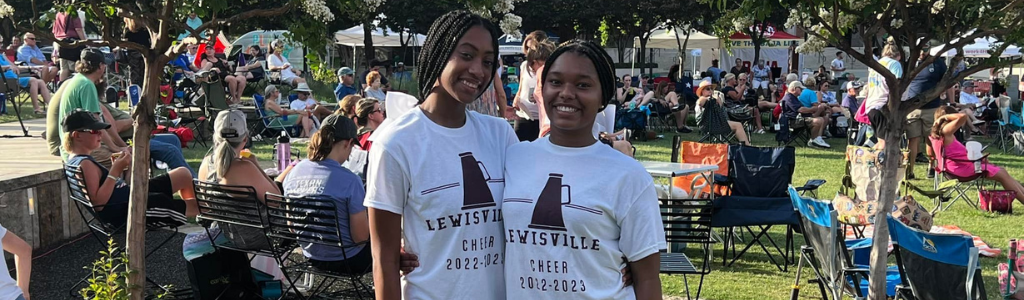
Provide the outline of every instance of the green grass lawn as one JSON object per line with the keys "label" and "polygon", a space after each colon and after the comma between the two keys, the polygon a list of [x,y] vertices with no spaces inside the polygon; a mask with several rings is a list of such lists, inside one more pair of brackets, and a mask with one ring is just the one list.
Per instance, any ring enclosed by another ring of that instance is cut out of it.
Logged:
{"label": "green grass lawn", "polygon": [[[790,289],[794,279],[796,266],[790,266],[789,272],[781,272],[772,265],[762,250],[755,246],[740,260],[730,267],[723,267],[721,263],[722,255],[721,243],[714,246],[714,261],[711,274],[705,279],[703,299],[789,299]],[[935,217],[935,225],[956,225],[967,231],[979,236],[992,247],[1004,250],[1004,254],[996,258],[982,258],[983,277],[989,297],[995,299],[997,294],[996,264],[1006,261],[1005,249],[1009,238],[1024,238],[1021,227],[1024,222],[1024,214],[1019,203],[1015,205],[1019,209],[1012,215],[999,215],[980,212],[959,201],[949,210],[941,213]],[[801,145],[797,147],[797,163],[793,181],[797,185],[802,185],[807,179],[824,179],[828,181],[818,193],[822,198],[831,199],[839,189],[844,170],[844,139],[829,139],[829,143],[833,145],[833,149],[814,149]],[[670,161],[672,133],[665,133],[665,138],[653,141],[636,143],[638,160]],[[1016,178],[1024,178],[1024,160],[992,149],[991,161],[1006,169]],[[663,289],[666,295],[686,296],[682,277],[678,275],[662,275]],[[273,145],[255,141],[252,151],[262,160],[268,161],[273,159]],[[197,147],[185,151],[186,160],[197,169],[207,148]],[[802,283],[801,299],[821,299],[817,287]],[[753,135],[754,145],[775,146],[774,134]],[[919,179],[912,181],[920,186],[931,187],[931,181],[925,178],[926,166],[919,164],[915,170]],[[785,236],[782,228],[772,231],[772,238],[781,242]],[[696,133],[683,135],[684,140],[696,140],[700,137]],[[690,276],[689,280],[690,286],[695,291],[697,277]],[[293,149],[301,149],[305,154],[305,144],[293,144]],[[798,250],[802,242],[802,236],[794,235]],[[814,274],[807,269],[803,274],[804,279],[810,279]],[[970,192],[973,201],[977,201],[977,192]],[[930,201],[921,201],[927,208],[931,208]],[[691,251],[691,255],[699,254]]]}
{"label": "green grass lawn", "polygon": [[[22,120],[29,120],[39,118],[45,118],[45,115],[38,115],[33,112],[33,108],[31,104],[25,101],[24,105],[19,106],[20,113]],[[18,120],[17,116],[15,113],[15,109],[14,105],[9,102],[6,103],[7,109],[7,113],[0,116],[0,123],[13,122],[17,122]]]}

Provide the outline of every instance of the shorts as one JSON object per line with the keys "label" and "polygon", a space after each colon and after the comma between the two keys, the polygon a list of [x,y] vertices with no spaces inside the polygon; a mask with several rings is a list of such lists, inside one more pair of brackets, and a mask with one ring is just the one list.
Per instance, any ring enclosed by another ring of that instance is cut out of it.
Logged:
{"label": "shorts", "polygon": [[874,130],[876,137],[884,137],[888,130],[887,119],[881,111],[877,109],[871,109],[867,114],[871,125]]}
{"label": "shorts", "polygon": [[[177,200],[173,198],[173,190],[170,177],[166,173],[149,179],[149,191],[147,199],[146,222],[150,224],[158,223],[169,224],[183,224],[187,222],[185,214],[186,210],[186,205],[185,201]],[[128,206],[125,202],[124,204],[109,204],[102,211],[96,212],[100,217],[106,221],[117,226],[123,224],[127,221],[128,211]]]}
{"label": "shorts", "polygon": [[753,83],[752,88],[756,89],[759,88],[764,89],[768,89],[768,86],[769,80],[765,79],[761,80],[755,78],[752,82]]}
{"label": "shorts", "polygon": [[923,137],[929,134],[934,121],[934,114],[937,108],[932,108],[928,109],[918,109],[911,112],[907,117],[907,127],[904,129],[908,139]]}
{"label": "shorts", "polygon": [[65,72],[65,70],[69,72],[74,73],[76,61],[74,61],[67,59],[59,59],[60,63],[59,65],[61,70]]}
{"label": "shorts", "polygon": [[373,260],[370,244],[367,242],[359,252],[345,259],[336,261],[324,261],[313,259],[309,259],[310,264],[315,268],[322,270],[344,274],[356,275],[360,275],[372,272]]}
{"label": "shorts", "polygon": [[32,78],[30,77],[19,77],[18,80],[18,84],[23,88],[28,88],[29,83]]}
{"label": "shorts", "polygon": [[795,129],[807,127],[811,127],[814,117],[808,116],[801,116],[794,117],[789,120],[789,127]]}

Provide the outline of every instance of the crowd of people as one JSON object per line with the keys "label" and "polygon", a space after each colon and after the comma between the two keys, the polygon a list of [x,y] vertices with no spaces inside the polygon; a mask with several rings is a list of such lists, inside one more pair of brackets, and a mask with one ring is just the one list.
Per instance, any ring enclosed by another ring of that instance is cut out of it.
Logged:
{"label": "crowd of people", "polygon": [[[727,73],[715,60],[696,85],[674,65],[666,81],[654,84],[650,77],[616,76],[613,60],[598,43],[575,39],[556,46],[541,30],[523,38],[524,60],[519,64],[515,90],[510,93],[498,54],[498,28],[484,17],[465,11],[453,11],[438,18],[430,29],[417,63],[418,101],[407,113],[386,115],[387,94],[404,91],[391,83],[407,81],[403,63],[393,73],[386,64],[374,60],[360,76],[350,66],[337,69],[338,84],[334,91],[340,107],[333,112],[314,99],[301,71],[292,67],[282,55],[284,44],[274,40],[265,59],[259,46],[249,47],[236,67],[217,55],[212,42],[201,55],[197,44],[190,45],[177,65],[185,76],[207,71],[224,83],[228,102],[240,102],[246,83],[277,72],[281,83],[263,88],[263,110],[287,127],[299,127],[298,137],[309,138],[306,157],[271,177],[247,147],[253,134],[242,110],[220,110],[213,121],[213,147],[196,172],[187,165],[177,136],[155,135],[150,142],[151,157],[169,165],[167,173],[150,178],[147,211],[160,212],[165,220],[183,222],[200,214],[193,180],[254,188],[259,202],[268,194],[335,201],[341,242],[355,247],[339,248],[302,242],[302,253],[316,268],[343,273],[373,273],[377,298],[469,299],[474,298],[544,298],[547,292],[532,283],[543,278],[572,288],[563,292],[594,299],[614,298],[661,299],[658,252],[666,247],[655,185],[645,169],[634,159],[625,134],[598,122],[611,106],[620,111],[645,106],[662,115],[674,117],[676,132],[688,133],[687,117],[693,111],[701,135],[733,135],[740,144],[751,145],[751,134],[770,132],[760,112],[773,112],[769,122],[788,122],[788,127],[809,129],[808,146],[828,148],[829,129],[839,117],[870,125],[878,140],[874,147],[887,148],[889,90],[885,78],[871,70],[864,85],[848,72],[840,51],[830,65],[801,80],[797,74],[776,77],[762,59],[747,68],[739,58]],[[100,101],[107,61],[100,50],[86,47],[75,60],[60,58],[55,66],[41,58],[33,35],[25,34],[16,56],[28,66],[22,69],[0,56],[5,76],[23,78],[18,83],[29,90],[38,114],[46,106],[48,146],[79,178],[99,216],[109,223],[126,223],[129,189],[126,179],[132,151],[120,132],[131,127],[123,112]],[[963,164],[967,151],[955,135],[962,127],[981,135],[984,122],[993,119],[991,104],[976,97],[974,82],[967,81],[930,100],[908,116],[905,132],[911,157],[916,158],[923,142],[929,155],[940,152],[952,159],[953,172],[974,172],[976,167]],[[19,281],[0,275],[0,293],[17,288],[28,299],[27,277],[32,267],[23,258],[32,256],[24,241],[0,226],[3,249],[15,254]],[[916,77],[901,100],[908,100],[937,86],[948,66],[940,59]],[[1024,187],[1000,168],[989,164],[981,171],[1024,200]],[[902,77],[901,52],[889,43],[881,50],[878,62],[898,78]],[[260,239],[263,233],[225,225],[221,228],[236,244]],[[68,16],[57,16],[63,38],[82,38],[81,25]],[[128,40],[147,46],[149,35],[130,21],[124,34]],[[346,164],[356,150],[367,154],[365,169],[352,170]],[[437,285],[456,280],[463,289],[436,289]],[[278,88],[286,84],[297,95],[290,101]],[[45,84],[60,81],[52,96]],[[551,262],[557,262],[557,272],[549,272]],[[923,60],[928,56],[927,48],[917,55]]]}

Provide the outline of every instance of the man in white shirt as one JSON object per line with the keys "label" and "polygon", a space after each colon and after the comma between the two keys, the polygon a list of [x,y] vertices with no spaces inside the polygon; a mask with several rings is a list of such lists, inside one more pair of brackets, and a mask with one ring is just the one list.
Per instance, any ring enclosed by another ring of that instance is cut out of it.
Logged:
{"label": "man in white shirt", "polygon": [[980,130],[976,126],[982,124],[985,122],[984,121],[978,120],[975,115],[975,112],[978,108],[983,106],[980,99],[975,94],[975,83],[972,81],[967,81],[963,84],[963,88],[960,94],[959,103],[952,103],[959,111],[967,116],[970,122],[968,125],[973,133]]}
{"label": "man in white shirt", "polygon": [[840,74],[846,70],[845,64],[843,60],[843,52],[836,52],[836,58],[832,60],[831,64],[832,78],[839,78]]}
{"label": "man in white shirt", "polygon": [[319,120],[323,120],[332,113],[331,111],[317,103],[315,99],[311,97],[311,91],[306,83],[303,82],[298,84],[298,87],[293,90],[297,95],[297,99],[292,101],[289,106],[293,110],[304,110],[308,111]]}

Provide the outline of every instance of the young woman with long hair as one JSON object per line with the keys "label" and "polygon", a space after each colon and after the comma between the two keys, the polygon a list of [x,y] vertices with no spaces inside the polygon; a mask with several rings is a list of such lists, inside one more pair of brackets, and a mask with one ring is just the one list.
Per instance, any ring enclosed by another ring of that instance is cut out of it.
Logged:
{"label": "young woman with long hair", "polygon": [[[438,18],[429,29],[423,49],[418,59],[417,75],[422,98],[418,107],[403,115],[394,117],[392,125],[380,130],[370,150],[365,204],[368,208],[376,299],[505,299],[504,252],[505,247],[500,200],[504,190],[503,169],[507,147],[519,141],[506,120],[467,111],[466,105],[476,100],[492,81],[498,65],[497,29],[489,20],[465,11],[452,11]],[[400,277],[400,254],[403,247],[405,251],[419,256],[420,268]]]}
{"label": "young woman with long hair", "polygon": [[[968,123],[969,118],[964,113],[958,113],[956,108],[943,105],[938,108],[934,115],[934,122],[929,137],[932,149],[939,150],[943,157],[937,158],[939,163],[945,162],[944,167],[947,171],[959,177],[970,177],[975,175],[977,171],[976,166],[968,160],[966,146],[955,138],[955,133]],[[999,182],[1007,190],[1015,191],[1017,200],[1024,204],[1024,186],[1008,174],[1006,170],[995,165],[985,162],[982,166],[981,171],[984,177]]]}
{"label": "young woman with long hair", "polygon": [[[611,58],[598,44],[587,41],[573,40],[562,45],[551,55],[542,74],[544,106],[551,121],[550,134],[531,143],[520,143],[509,148],[505,164],[504,217],[505,239],[505,289],[507,299],[661,299],[661,285],[659,275],[659,250],[665,248],[664,234],[653,180],[639,163],[596,139],[593,130],[596,116],[615,98],[615,78]],[[632,270],[633,286],[624,285],[620,271],[626,265]]]}

